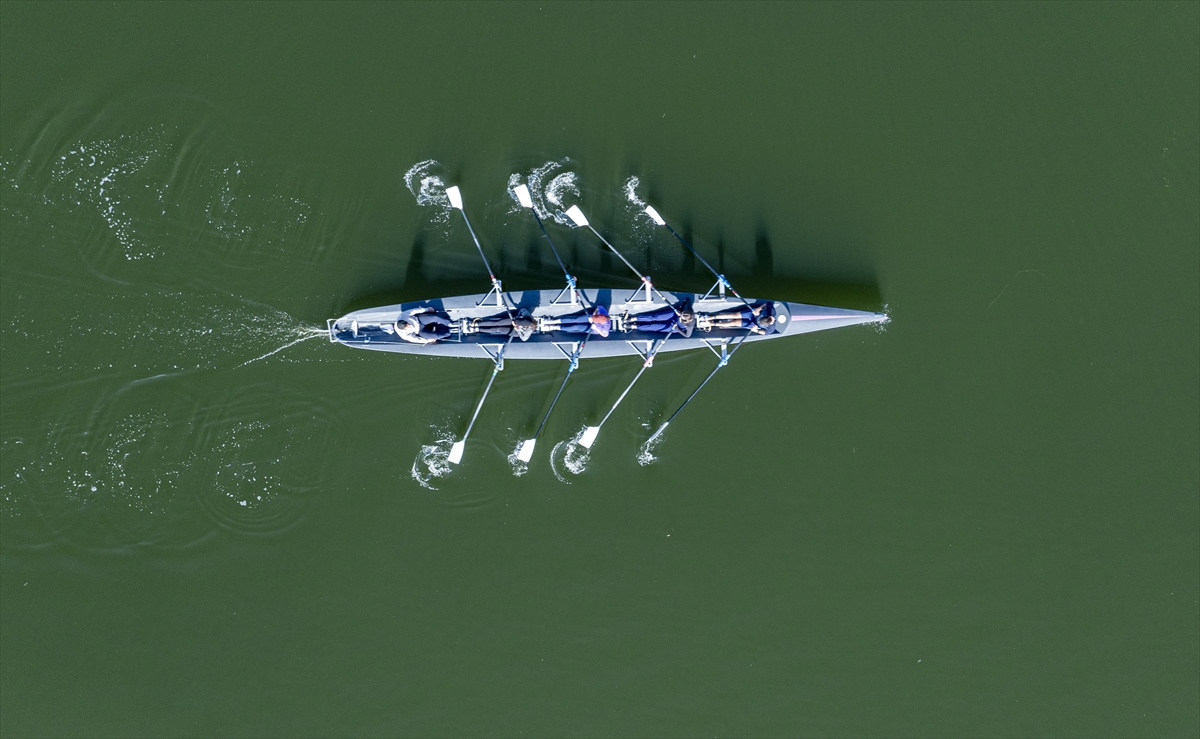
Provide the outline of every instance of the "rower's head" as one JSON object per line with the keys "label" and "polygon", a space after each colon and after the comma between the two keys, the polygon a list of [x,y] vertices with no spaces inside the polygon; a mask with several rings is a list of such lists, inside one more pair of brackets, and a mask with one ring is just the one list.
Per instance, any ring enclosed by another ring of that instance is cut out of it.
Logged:
{"label": "rower's head", "polygon": [[761,328],[770,328],[775,322],[774,316],[764,314],[758,316],[756,320],[757,325]]}
{"label": "rower's head", "polygon": [[695,314],[689,310],[684,309],[679,312],[679,318],[680,322],[685,323],[692,323],[695,319]]}
{"label": "rower's head", "polygon": [[403,317],[396,320],[395,327],[398,332],[411,332],[415,330],[415,322],[410,318],[403,318]]}

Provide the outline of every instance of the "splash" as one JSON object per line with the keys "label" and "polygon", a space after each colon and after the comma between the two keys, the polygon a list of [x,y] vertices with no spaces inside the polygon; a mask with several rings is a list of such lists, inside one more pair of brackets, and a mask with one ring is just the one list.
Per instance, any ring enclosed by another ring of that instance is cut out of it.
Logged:
{"label": "splash", "polygon": [[550,463],[552,472],[559,481],[565,484],[571,484],[559,471],[556,459],[561,448],[565,445],[569,445],[572,441],[568,440],[564,440],[555,445],[551,451],[550,456]]}
{"label": "splash", "polygon": [[554,177],[546,187],[545,194],[546,201],[555,207],[554,217],[556,221],[565,225],[570,225],[574,226],[574,222],[565,215],[565,211],[568,207],[563,200],[568,196],[578,199],[580,195],[577,175],[573,172],[566,172]]}
{"label": "splash", "polygon": [[423,487],[432,490],[439,490],[431,482],[436,479],[443,477],[451,471],[452,467],[448,460],[450,450],[455,438],[446,429],[434,429],[437,437],[433,444],[423,445],[414,460],[411,471],[412,479]]}
{"label": "splash", "polygon": [[628,178],[623,187],[627,200],[638,210],[644,212],[647,203],[637,195],[636,190],[640,183],[640,178],[635,175]]}
{"label": "splash", "polygon": [[649,440],[642,445],[636,457],[638,464],[642,466],[647,466],[655,463],[658,459],[653,453],[661,443],[664,437],[661,435],[652,440]]}
{"label": "splash", "polygon": [[442,165],[434,159],[428,159],[413,165],[404,175],[405,183],[419,206],[433,208],[432,222],[445,223],[449,220],[451,208],[449,200],[445,193],[446,186],[444,180],[435,172],[442,169]]}
{"label": "splash", "polygon": [[528,470],[528,464],[520,460],[518,455],[524,442],[519,440],[513,451],[507,458],[512,470],[513,474],[518,477],[523,476]]}
{"label": "splash", "polygon": [[568,156],[558,160],[549,160],[539,167],[534,167],[525,177],[520,173],[511,174],[508,181],[508,192],[514,203],[508,213],[517,213],[520,207],[514,191],[515,186],[525,179],[537,214],[542,220],[552,220],[560,225],[574,226],[573,222],[566,215],[563,206],[563,198],[569,195],[578,198],[580,193],[576,174],[572,172],[560,172],[571,160]]}
{"label": "splash", "polygon": [[571,439],[560,442],[554,448],[551,453],[551,464],[552,470],[558,479],[567,484],[571,483],[559,473],[558,463],[560,459],[563,467],[572,474],[579,475],[585,471],[590,460],[590,450],[579,443],[587,427],[578,432]]}
{"label": "splash", "polygon": [[891,314],[889,305],[885,303],[882,307],[880,314],[881,317],[874,322],[872,328],[878,333],[884,333],[891,321]]}

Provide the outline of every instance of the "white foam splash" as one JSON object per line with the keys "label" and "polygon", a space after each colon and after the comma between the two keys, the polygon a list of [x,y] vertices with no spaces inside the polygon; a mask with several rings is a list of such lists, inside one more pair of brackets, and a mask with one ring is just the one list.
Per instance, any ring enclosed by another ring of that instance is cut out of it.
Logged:
{"label": "white foam splash", "polygon": [[546,201],[555,207],[553,217],[559,224],[575,226],[574,222],[564,213],[569,206],[564,202],[564,198],[569,195],[578,200],[580,193],[577,175],[573,172],[565,172],[554,177],[546,187],[545,194]]}
{"label": "white foam splash", "polygon": [[651,441],[648,441],[641,446],[636,458],[639,465],[643,466],[647,466],[656,462],[657,458],[653,453],[661,442],[664,436],[660,435]]}
{"label": "white foam splash", "polygon": [[640,211],[644,211],[647,204],[637,195],[636,190],[640,183],[640,178],[635,175],[629,177],[626,181],[623,187],[627,200]]}
{"label": "white foam splash", "polygon": [[[577,178],[574,172],[566,172],[550,177],[572,161],[568,157],[564,157],[560,160],[548,160],[542,166],[531,169],[526,178],[537,215],[544,220],[550,219],[562,225],[574,226],[574,222],[565,214],[562,199],[567,193],[579,197]],[[513,173],[509,179],[509,195],[516,199],[513,189],[521,180],[521,173]]]}
{"label": "white foam splash", "polygon": [[563,456],[563,464],[572,474],[579,475],[585,471],[590,460],[590,449],[578,443],[586,431],[586,425],[567,443]]}
{"label": "white foam splash", "polygon": [[561,460],[562,464],[571,474],[578,475],[585,471],[590,460],[590,450],[583,446],[579,442],[586,430],[586,426],[569,439],[558,443],[551,452],[551,464],[552,470],[558,479],[566,484],[570,484],[569,480],[565,479],[558,469],[558,461]]}
{"label": "white foam splash", "polygon": [[452,209],[448,198],[445,193],[446,186],[444,180],[433,172],[442,168],[441,164],[435,160],[429,159],[414,164],[404,175],[405,184],[412,194],[419,206],[433,208],[432,222],[447,223]]}
{"label": "white foam splash", "polygon": [[425,488],[432,490],[439,490],[431,484],[432,480],[443,477],[451,471],[452,467],[448,460],[449,454],[454,438],[447,430],[435,430],[438,436],[433,444],[423,445],[414,460],[411,471],[412,479]]}
{"label": "white foam splash", "polygon": [[570,481],[563,477],[558,468],[557,459],[559,451],[563,446],[571,443],[571,440],[563,440],[554,446],[550,454],[550,461],[552,472],[559,481],[565,484],[571,484]]}
{"label": "white foam splash", "polygon": [[519,440],[513,451],[507,458],[512,470],[513,474],[518,477],[523,476],[528,470],[528,464],[520,460],[518,456],[524,441]]}
{"label": "white foam splash", "polygon": [[881,312],[882,316],[883,317],[874,322],[873,327],[877,333],[884,333],[891,321],[891,315],[889,305],[885,303],[882,307]]}
{"label": "white foam splash", "polygon": [[522,175],[519,173],[511,173],[508,179],[507,188],[507,192],[512,200],[512,204],[507,212],[510,215],[518,213],[524,209],[514,189],[522,182]]}

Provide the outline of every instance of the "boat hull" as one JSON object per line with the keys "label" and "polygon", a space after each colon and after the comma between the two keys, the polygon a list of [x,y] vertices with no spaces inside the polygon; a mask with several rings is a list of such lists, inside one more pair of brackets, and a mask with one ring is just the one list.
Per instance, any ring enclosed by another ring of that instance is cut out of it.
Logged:
{"label": "boat hull", "polygon": [[[496,335],[468,334],[429,344],[413,344],[383,330],[380,326],[394,323],[401,313],[415,309],[432,307],[445,312],[454,320],[495,315],[505,310],[494,293],[423,300],[356,311],[327,322],[330,341],[361,349],[416,355],[492,359],[507,340]],[[573,305],[567,295],[553,289],[504,292],[508,305],[526,309],[536,317],[553,317],[579,312],[587,304],[605,305],[611,314],[638,313],[664,306],[660,299],[647,302],[645,289],[579,289],[583,303]],[[853,325],[886,323],[886,314],[785,302],[774,301],[778,331],[764,335],[751,335],[746,342],[757,342]],[[528,341],[512,340],[505,352],[505,359],[567,359],[585,335],[554,332],[533,334]],[[608,337],[590,336],[579,358],[595,358],[635,355],[646,352],[650,344],[664,337],[663,333],[612,331]],[[660,348],[660,353],[716,347],[744,336],[745,330],[716,330],[708,331],[695,330],[690,338],[675,334]],[[737,309],[743,304],[736,298],[663,291],[676,305],[690,299],[696,313],[715,313]],[[749,299],[752,304],[765,301]]]}

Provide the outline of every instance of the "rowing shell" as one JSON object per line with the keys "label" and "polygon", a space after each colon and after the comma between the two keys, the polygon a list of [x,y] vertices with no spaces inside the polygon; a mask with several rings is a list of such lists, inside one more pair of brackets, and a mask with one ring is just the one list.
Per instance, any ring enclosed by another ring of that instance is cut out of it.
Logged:
{"label": "rowing shell", "polygon": [[[416,355],[494,359],[507,337],[475,333],[452,333],[450,337],[431,344],[409,343],[383,327],[392,325],[403,312],[430,307],[446,312],[453,322],[505,313],[498,293],[481,294],[433,299],[359,310],[327,322],[329,341],[356,348]],[[574,304],[559,290],[536,290],[505,292],[502,297],[513,311],[524,308],[536,318],[552,318],[580,312],[587,305],[604,305],[614,318],[626,313],[635,314],[664,307],[662,300],[646,300],[646,289],[578,289],[583,304]],[[887,323],[887,314],[777,301],[773,301],[776,319],[776,331],[763,335],[749,335],[747,343],[854,325]],[[504,355],[508,359],[568,359],[584,337],[583,333],[536,332],[526,341],[511,341]],[[662,333],[612,330],[608,337],[592,335],[578,356],[582,359],[646,354],[651,344],[666,335]],[[711,348],[745,336],[746,329],[697,330],[688,338],[676,334],[660,348],[664,352]],[[733,311],[743,307],[742,301],[716,295],[665,292],[675,305],[691,299],[694,311],[700,314]],[[767,301],[748,299],[751,304]]]}

